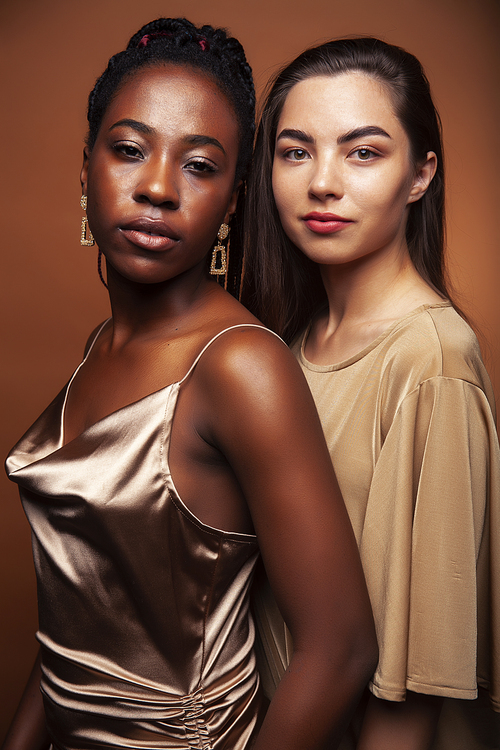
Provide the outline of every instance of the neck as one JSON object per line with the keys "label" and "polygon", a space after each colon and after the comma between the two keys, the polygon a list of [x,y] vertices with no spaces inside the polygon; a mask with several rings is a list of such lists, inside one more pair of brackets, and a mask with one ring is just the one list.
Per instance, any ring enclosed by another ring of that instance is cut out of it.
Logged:
{"label": "neck", "polygon": [[439,297],[420,276],[413,265],[405,244],[397,253],[373,254],[350,263],[321,266],[321,273],[329,304],[329,328],[331,333],[342,323],[357,323],[398,318],[421,304],[438,301]]}
{"label": "neck", "polygon": [[167,281],[151,284],[132,282],[116,272],[114,268],[108,264],[107,280],[113,321],[113,339],[116,344],[121,345],[134,338],[162,335],[168,335],[169,331],[173,334],[189,328],[190,322],[195,317],[199,320],[200,310],[212,294],[218,291],[217,287],[206,275],[204,262],[198,267]]}

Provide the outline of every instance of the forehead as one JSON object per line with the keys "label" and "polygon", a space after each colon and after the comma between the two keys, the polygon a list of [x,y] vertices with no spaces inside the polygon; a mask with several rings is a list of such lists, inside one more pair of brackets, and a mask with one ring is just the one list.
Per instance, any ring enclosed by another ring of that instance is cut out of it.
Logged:
{"label": "forehead", "polygon": [[118,120],[128,118],[144,122],[159,131],[176,130],[204,133],[214,129],[224,132],[226,137],[237,137],[238,124],[232,105],[211,77],[198,70],[184,65],[162,64],[140,69],[125,79],[106,110],[101,127],[105,129]]}
{"label": "forehead", "polygon": [[397,129],[401,127],[396,116],[390,91],[386,85],[372,76],[361,72],[354,71],[328,76],[319,76],[308,78],[294,85],[287,96],[281,113],[279,127],[299,127],[305,131],[310,127],[351,129],[366,125],[378,125],[386,129],[386,124]]}

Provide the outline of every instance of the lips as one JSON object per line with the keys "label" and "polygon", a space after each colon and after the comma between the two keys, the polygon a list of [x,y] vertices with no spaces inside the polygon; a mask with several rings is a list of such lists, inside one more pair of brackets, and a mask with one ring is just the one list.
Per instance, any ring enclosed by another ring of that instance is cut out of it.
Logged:
{"label": "lips", "polygon": [[153,251],[164,251],[174,247],[180,238],[178,234],[171,229],[169,225],[162,220],[145,217],[140,217],[127,223],[120,227],[122,234],[133,244],[142,249]]}
{"label": "lips", "polygon": [[331,234],[339,231],[349,226],[353,223],[352,221],[336,215],[335,214],[319,212],[312,212],[303,217],[303,219],[307,227],[313,232],[319,234]]}

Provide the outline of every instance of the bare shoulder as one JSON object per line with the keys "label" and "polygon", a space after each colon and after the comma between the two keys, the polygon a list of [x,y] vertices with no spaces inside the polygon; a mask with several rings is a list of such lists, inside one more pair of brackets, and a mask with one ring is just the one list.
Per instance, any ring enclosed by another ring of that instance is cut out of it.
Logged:
{"label": "bare shoulder", "polygon": [[216,418],[220,421],[222,414],[244,420],[246,425],[254,422],[266,425],[271,434],[275,426],[285,422],[285,415],[295,415],[294,419],[307,418],[306,414],[316,413],[307,383],[295,357],[281,339],[264,327],[242,325],[226,331],[212,342],[199,361],[195,374],[197,389],[206,405],[217,403]]}
{"label": "bare shoulder", "polygon": [[199,363],[199,367],[208,375],[212,372],[218,375],[238,373],[241,367],[261,364],[289,356],[288,348],[278,336],[266,327],[238,301],[220,288],[213,285],[207,298],[208,303],[203,312],[208,324],[205,329],[206,341],[210,342]]}
{"label": "bare shoulder", "polygon": [[294,357],[284,342],[270,330],[258,323],[238,323],[221,332],[217,339],[213,341],[204,353],[199,363],[200,375],[209,380],[215,378],[219,383],[222,379],[228,386],[233,380],[236,384],[249,380],[273,380],[285,377],[288,372],[295,373],[300,371]]}

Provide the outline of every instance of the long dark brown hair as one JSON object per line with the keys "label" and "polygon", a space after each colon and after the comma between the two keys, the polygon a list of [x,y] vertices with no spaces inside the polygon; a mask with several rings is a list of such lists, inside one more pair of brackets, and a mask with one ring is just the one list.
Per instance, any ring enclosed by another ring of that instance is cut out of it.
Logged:
{"label": "long dark brown hair", "polygon": [[307,50],[280,71],[270,82],[257,133],[254,162],[247,192],[246,221],[246,263],[244,301],[263,322],[290,342],[327,301],[318,266],[307,258],[288,238],[281,225],[272,190],[272,172],[277,126],[288,93],[295,84],[313,76],[328,76],[355,71],[366,73],[386,85],[394,102],[395,112],[409,139],[414,167],[425,160],[428,151],[434,151],[437,157],[437,171],[424,196],[410,206],[406,230],[406,239],[411,259],[419,274],[444,298],[450,298],[444,263],[445,230],[444,213],[444,167],[440,119],[432,100],[429,84],[420,62],[412,55],[401,48],[374,38],[363,37],[331,41]]}

